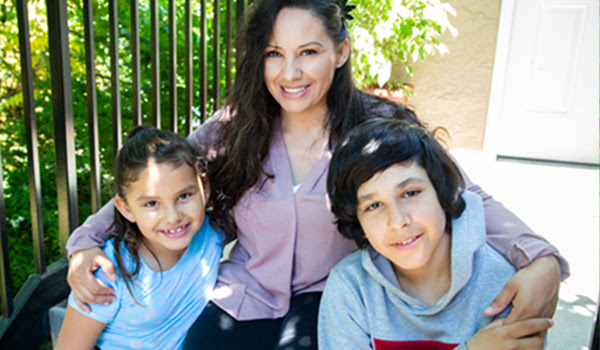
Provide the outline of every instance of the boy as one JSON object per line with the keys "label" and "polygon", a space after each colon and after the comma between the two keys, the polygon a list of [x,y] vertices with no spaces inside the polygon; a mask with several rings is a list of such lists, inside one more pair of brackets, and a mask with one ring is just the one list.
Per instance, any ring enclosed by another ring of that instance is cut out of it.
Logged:
{"label": "boy", "polygon": [[[321,302],[319,320],[319,349],[495,349],[515,345],[536,349],[543,348],[543,338],[537,333],[551,327],[552,321],[548,319],[532,319],[503,326],[500,319],[489,326],[493,319],[484,315],[484,311],[516,270],[506,259],[485,243],[485,229],[482,201],[476,194],[463,191],[464,181],[459,169],[439,143],[425,129],[392,119],[374,119],[359,126],[340,142],[333,155],[328,176],[328,193],[341,235],[355,240],[360,249],[343,260],[331,271]],[[501,316],[508,315],[508,308]]]}

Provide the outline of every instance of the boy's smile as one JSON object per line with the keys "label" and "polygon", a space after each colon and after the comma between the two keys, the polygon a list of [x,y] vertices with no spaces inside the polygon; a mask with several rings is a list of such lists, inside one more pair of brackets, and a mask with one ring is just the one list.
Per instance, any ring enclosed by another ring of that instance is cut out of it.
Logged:
{"label": "boy's smile", "polygon": [[439,202],[436,191],[425,170],[415,162],[395,164],[375,175],[360,186],[357,192],[358,201],[357,217],[369,242],[378,252],[391,261],[400,283],[421,280],[425,277],[438,276],[449,270],[450,262],[450,235],[445,232],[446,221],[444,212]]}

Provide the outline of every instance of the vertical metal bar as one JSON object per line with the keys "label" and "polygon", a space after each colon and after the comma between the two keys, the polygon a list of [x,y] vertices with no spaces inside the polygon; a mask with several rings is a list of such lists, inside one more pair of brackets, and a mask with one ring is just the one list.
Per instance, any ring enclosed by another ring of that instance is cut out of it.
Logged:
{"label": "vertical metal bar", "polygon": [[231,55],[232,55],[232,10],[232,0],[227,0],[226,3],[226,59],[225,63],[226,83],[226,92],[230,91],[231,79],[232,59]]}
{"label": "vertical metal bar", "polygon": [[23,0],[17,1],[17,11],[19,31],[19,38],[23,94],[23,101],[27,144],[28,158],[28,176],[32,240],[34,247],[33,253],[37,273],[41,273],[45,272],[45,252],[43,243],[44,239],[43,220],[41,192],[41,184],[38,149],[35,107],[31,54],[27,2]]}
{"label": "vertical metal bar", "polygon": [[185,3],[185,74],[186,88],[185,92],[186,94],[185,98],[186,102],[185,111],[185,117],[186,135],[189,135],[192,131],[192,119],[193,91],[192,68],[192,56],[193,52],[192,47],[192,15],[191,0],[186,0]]}
{"label": "vertical metal bar", "polygon": [[140,92],[141,88],[140,67],[140,48],[139,25],[139,7],[138,0],[130,0],[131,39],[132,83],[132,115],[134,123],[134,126],[141,125],[141,101]]}
{"label": "vertical metal bar", "polygon": [[160,119],[161,121],[160,112],[160,60],[159,31],[159,27],[158,0],[151,0],[150,2],[151,20],[151,65],[152,93],[151,99],[152,101],[152,122],[155,127],[160,128],[161,126]]}
{"label": "vertical metal bar", "polygon": [[72,92],[68,32],[67,5],[65,0],[47,0],[47,11],[51,77],[53,114],[54,118],[54,133],[56,160],[56,176],[58,200],[59,222],[61,249],[63,256],[67,253],[65,247],[68,236],[78,225],[77,187],[76,179]]}
{"label": "vertical metal bar", "polygon": [[201,36],[200,41],[199,63],[200,65],[199,69],[200,87],[200,95],[201,123],[207,118],[207,58],[207,25],[206,0],[201,0],[200,29]]}
{"label": "vertical metal bar", "polygon": [[86,73],[88,120],[89,146],[90,160],[90,173],[91,203],[92,213],[96,213],[101,206],[100,189],[100,183],[98,135],[98,125],[97,106],[95,64],[95,57],[93,19],[93,7],[92,0],[85,0],[83,4],[84,18],[84,38],[86,59]]}
{"label": "vertical metal bar", "polygon": [[219,0],[214,0],[214,7],[213,30],[213,85],[214,107],[214,112],[220,108],[220,87],[219,85],[220,79],[220,15]]}
{"label": "vertical metal bar", "polygon": [[177,73],[176,68],[177,52],[176,29],[176,7],[175,0],[169,0],[169,48],[170,52],[169,67],[170,95],[170,131],[177,132]]}
{"label": "vertical metal bar", "polygon": [[[6,210],[4,198],[2,172],[2,158],[0,152],[0,284],[0,300],[2,304],[2,314],[5,319],[8,319],[12,314],[14,307],[13,302],[12,287],[9,264],[8,240],[7,237],[8,236],[6,219]],[[18,5],[19,7],[24,0],[18,0]]]}
{"label": "vertical metal bar", "polygon": [[122,144],[121,105],[119,67],[119,49],[118,26],[118,0],[109,0],[109,22],[110,44],[111,79],[111,99],[113,128],[113,156],[116,158],[117,153]]}
{"label": "vertical metal bar", "polygon": [[236,24],[243,16],[244,12],[247,6],[247,0],[236,0]]}

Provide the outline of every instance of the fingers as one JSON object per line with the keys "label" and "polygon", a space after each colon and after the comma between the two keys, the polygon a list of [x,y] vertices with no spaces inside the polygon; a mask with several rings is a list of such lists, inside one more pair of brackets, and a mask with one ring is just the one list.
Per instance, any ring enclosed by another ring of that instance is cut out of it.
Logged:
{"label": "fingers", "polygon": [[523,320],[510,324],[506,324],[503,319],[497,319],[480,330],[467,342],[466,346],[468,350],[477,350],[481,349],[490,350],[503,350],[507,349],[520,350],[537,350],[542,349],[544,345],[543,338],[540,333],[553,326],[553,320],[546,318],[531,318],[533,319]]}
{"label": "fingers", "polygon": [[107,255],[100,255],[96,257],[95,261],[98,266],[101,267],[106,276],[110,279],[116,282],[117,278],[114,264],[105,256]]}
{"label": "fingers", "polygon": [[515,296],[517,292],[516,286],[513,282],[519,272],[518,272],[508,281],[500,292],[488,307],[484,310],[484,314],[491,317],[495,316],[499,314],[508,307]]}
{"label": "fingers", "polygon": [[504,318],[497,318],[489,324],[482,328],[482,330],[486,330],[502,326],[504,325]]}
{"label": "fingers", "polygon": [[516,349],[523,350],[539,350],[543,349],[544,344],[543,337],[535,336],[533,337],[529,337],[521,339],[518,340]]}
{"label": "fingers", "polygon": [[507,325],[507,332],[511,338],[522,338],[538,334],[542,332],[547,330],[554,325],[553,320],[546,318],[534,318],[520,321]]}
{"label": "fingers", "polygon": [[558,300],[558,295],[560,283],[560,267],[556,259],[552,256],[546,256],[537,259],[528,266],[518,271],[509,282],[514,287],[515,293],[512,302],[513,307],[510,313],[506,319],[506,323],[511,323],[520,320],[536,317],[544,317],[551,318],[555,311]]}
{"label": "fingers", "polygon": [[[113,289],[100,283],[94,276],[94,271],[101,267],[103,271],[112,271],[113,278],[115,277],[114,266],[99,248],[92,248],[74,253],[71,257],[69,263],[69,270],[67,276],[67,280],[73,293],[73,296],[78,306],[83,310],[87,312],[91,311],[88,304],[102,304],[106,305],[115,300]],[[105,274],[110,277],[111,272]]]}
{"label": "fingers", "polygon": [[79,308],[88,313],[92,311],[91,310],[87,303],[84,302],[85,298],[82,297],[78,290],[72,290],[72,293],[75,301]]}

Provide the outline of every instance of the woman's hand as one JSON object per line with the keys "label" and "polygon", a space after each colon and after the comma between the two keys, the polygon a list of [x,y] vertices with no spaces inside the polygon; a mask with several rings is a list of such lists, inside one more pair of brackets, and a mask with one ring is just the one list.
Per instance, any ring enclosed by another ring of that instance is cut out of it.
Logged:
{"label": "woman's hand", "polygon": [[87,304],[102,304],[107,305],[115,300],[113,289],[102,284],[95,278],[93,273],[100,267],[109,279],[116,281],[115,267],[100,248],[95,247],[75,252],[71,256],[69,262],[69,268],[67,277],[67,281],[72,290],[73,295],[78,306],[83,310],[87,312],[92,311]]}
{"label": "woman's hand", "polygon": [[546,332],[548,328],[552,327],[553,321],[547,318],[530,318],[532,319],[522,320],[507,325],[505,319],[498,319],[481,329],[467,342],[466,346],[467,350],[475,350],[482,349],[489,350],[502,349],[525,350],[537,350],[542,349],[544,345],[542,333]]}
{"label": "woman's hand", "polygon": [[[507,282],[502,290],[486,310],[484,313],[489,316],[494,316],[500,313],[512,302],[513,307],[510,313],[504,321],[504,324],[509,324],[518,321],[536,317],[544,317],[551,318],[554,314],[558,301],[558,294],[561,277],[560,267],[556,258],[550,255],[536,259],[529,265],[520,270]],[[544,331],[541,335],[546,335]]]}

